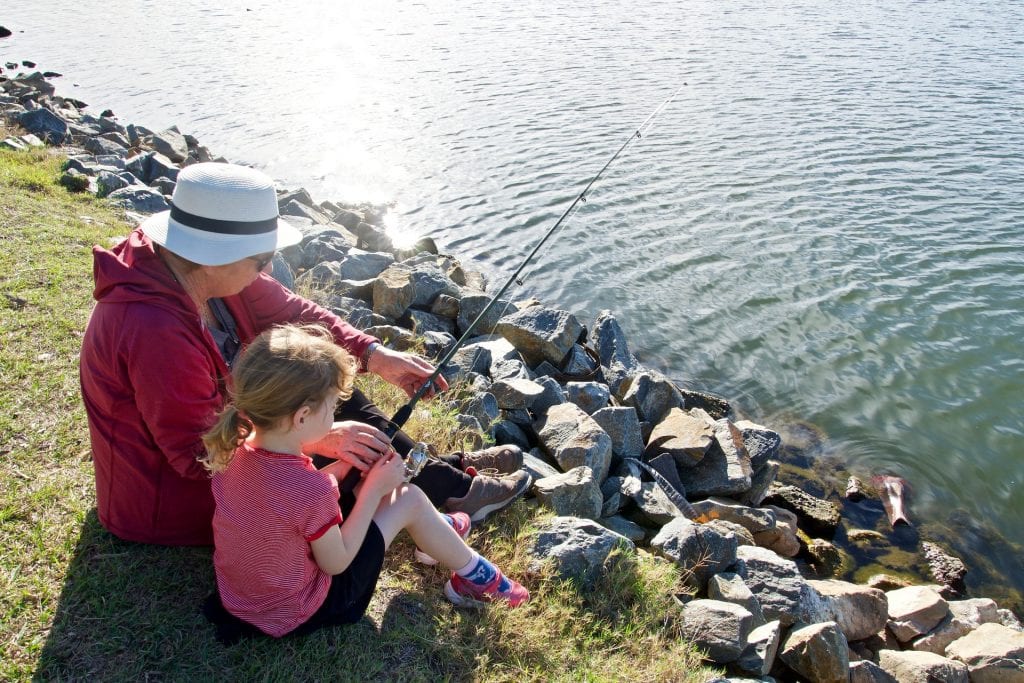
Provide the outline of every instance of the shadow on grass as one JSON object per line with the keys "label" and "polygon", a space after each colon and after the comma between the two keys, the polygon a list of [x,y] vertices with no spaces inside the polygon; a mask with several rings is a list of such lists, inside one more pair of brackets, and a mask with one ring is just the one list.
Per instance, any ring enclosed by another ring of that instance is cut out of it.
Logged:
{"label": "shadow on grass", "polygon": [[379,603],[380,629],[368,618],[351,626],[326,629],[307,636],[279,639],[255,636],[227,648],[214,639],[214,629],[201,614],[201,603],[214,587],[211,547],[172,548],[131,543],[119,540],[101,527],[94,509],[87,513],[52,621],[52,627],[39,658],[34,680],[252,680],[301,680],[389,678],[400,677],[406,680],[431,680],[441,677],[464,678],[469,672],[435,670],[442,657],[436,651],[435,620],[426,611],[427,596],[411,591],[391,591],[387,605]]}

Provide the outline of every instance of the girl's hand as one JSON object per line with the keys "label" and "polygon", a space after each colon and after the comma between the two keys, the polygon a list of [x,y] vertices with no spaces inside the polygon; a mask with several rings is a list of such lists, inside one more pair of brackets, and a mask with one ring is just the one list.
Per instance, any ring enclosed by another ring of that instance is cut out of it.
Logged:
{"label": "girl's hand", "polygon": [[390,440],[382,431],[370,425],[354,421],[334,422],[330,432],[317,443],[303,445],[303,452],[318,454],[341,461],[363,472],[367,471],[371,465],[381,459],[391,448]]}
{"label": "girl's hand", "polygon": [[364,476],[360,494],[369,495],[380,498],[390,493],[405,482],[405,464],[403,458],[396,452],[392,450],[388,454],[375,462]]}

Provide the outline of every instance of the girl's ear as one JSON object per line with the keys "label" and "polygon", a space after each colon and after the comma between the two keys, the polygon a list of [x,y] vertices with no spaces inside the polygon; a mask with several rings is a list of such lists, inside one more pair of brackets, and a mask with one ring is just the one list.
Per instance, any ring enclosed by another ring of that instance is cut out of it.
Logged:
{"label": "girl's ear", "polygon": [[305,421],[312,413],[311,407],[304,405],[293,414],[291,422],[291,429],[299,429],[304,425]]}

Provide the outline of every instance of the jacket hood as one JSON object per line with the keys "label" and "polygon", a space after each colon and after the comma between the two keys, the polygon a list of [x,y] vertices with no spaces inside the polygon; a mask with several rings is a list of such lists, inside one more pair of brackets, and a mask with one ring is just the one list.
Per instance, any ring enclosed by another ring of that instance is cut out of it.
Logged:
{"label": "jacket hood", "polygon": [[124,240],[108,250],[98,246],[93,248],[95,285],[93,296],[98,303],[127,303],[143,301],[176,312],[180,315],[196,316],[195,305],[175,279],[169,269],[156,252],[152,241],[137,228]]}

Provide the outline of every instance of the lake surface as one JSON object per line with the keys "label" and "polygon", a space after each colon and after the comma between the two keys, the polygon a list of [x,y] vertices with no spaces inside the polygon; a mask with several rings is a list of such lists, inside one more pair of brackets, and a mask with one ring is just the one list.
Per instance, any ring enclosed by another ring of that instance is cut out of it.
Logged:
{"label": "lake surface", "polygon": [[[969,563],[971,588],[1022,605],[1021,541],[1024,537],[1024,422],[1021,403],[1024,369],[1024,2],[961,1],[890,3],[678,1],[570,3],[517,2],[345,3],[311,0],[296,8],[269,2],[37,2],[5,7],[3,21],[16,35],[0,42],[0,61],[31,59],[62,74],[57,90],[154,129],[176,124],[218,153],[262,168],[286,185],[307,187],[317,199],[395,201],[390,227],[400,235],[430,234],[501,282],[640,123],[679,86],[687,84],[644,136],[633,143],[531,265],[516,298],[533,295],[591,321],[602,308],[614,310],[640,359],[690,386],[725,395],[740,414],[800,439],[817,429],[827,436],[810,450],[815,471],[841,489],[847,474],[897,473],[913,486],[910,510],[922,538],[940,538]],[[877,509],[859,509],[850,518],[885,530]]]}

